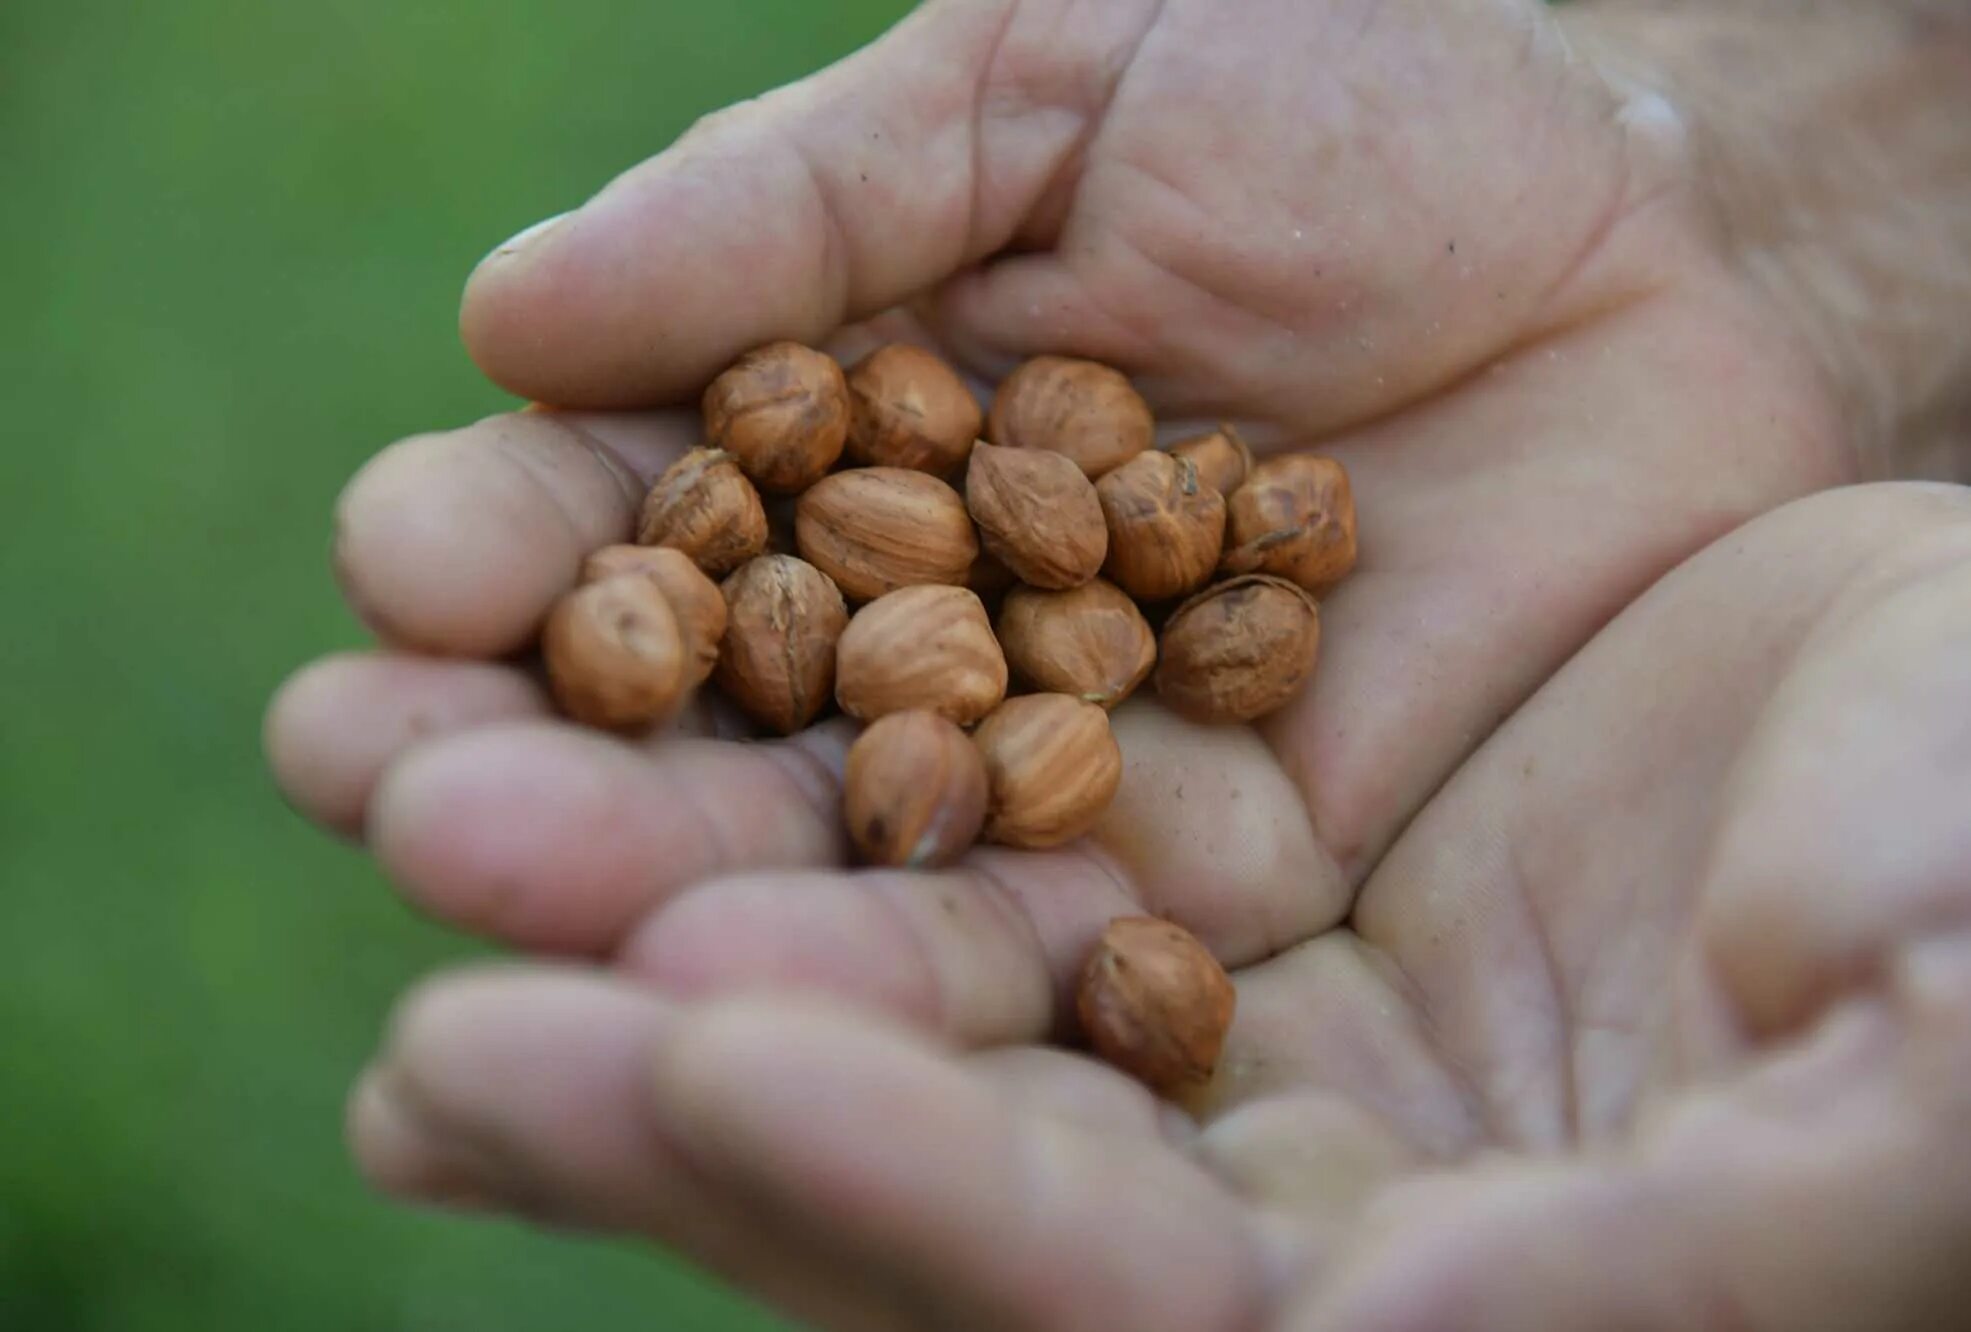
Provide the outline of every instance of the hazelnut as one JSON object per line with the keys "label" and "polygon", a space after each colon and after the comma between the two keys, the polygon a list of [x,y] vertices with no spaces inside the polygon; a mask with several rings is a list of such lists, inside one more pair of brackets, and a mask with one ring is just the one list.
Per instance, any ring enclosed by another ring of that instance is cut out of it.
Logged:
{"label": "hazelnut", "polygon": [[845,712],[864,721],[907,709],[929,710],[963,726],[973,724],[997,706],[1005,695],[1008,673],[1006,662],[980,599],[967,588],[920,584],[887,594],[859,609],[839,638],[836,655],[836,697]]}
{"label": "hazelnut", "polygon": [[962,499],[951,486],[925,473],[890,467],[874,467],[829,475],[803,494],[796,505],[796,536],[801,556],[829,575],[849,599],[866,602],[898,588],[922,584],[964,585],[978,552],[977,539]]}
{"label": "hazelnut", "polygon": [[989,413],[988,434],[993,443],[1003,446],[1049,450],[1069,456],[1092,479],[1101,476],[1152,446],[1155,424],[1149,408],[1122,373],[1096,362],[1045,355],[1023,363],[999,386]]}
{"label": "hazelnut", "polygon": [[1264,573],[1286,578],[1313,593],[1321,594],[1338,582],[1354,567],[1357,551],[1356,520],[1349,478],[1343,466],[1335,460],[1305,455],[1292,455],[1264,460],[1252,470],[1248,483],[1229,500],[1224,568],[1231,573]]}
{"label": "hazelnut", "polygon": [[694,688],[708,678],[718,656],[727,621],[727,607],[720,589],[681,551],[671,548],[613,544],[589,555],[580,570],[583,584],[612,577],[638,575],[653,579],[663,593],[679,625],[687,655],[687,685]]}
{"label": "hazelnut", "polygon": [[693,449],[670,466],[656,481],[643,503],[638,534],[640,544],[680,549],[710,576],[720,577],[762,552],[768,536],[766,517],[759,495],[728,454],[718,449]]}
{"label": "hazelnut", "polygon": [[1021,586],[1007,595],[997,622],[998,636],[1012,672],[1040,690],[1072,695],[1107,709],[1127,698],[1148,675],[1156,661],[1156,638],[1138,605],[1113,584],[1097,579],[1075,589],[1049,592]]}
{"label": "hazelnut", "polygon": [[980,442],[972,453],[966,479],[966,504],[985,548],[1024,582],[1047,589],[1069,588],[1085,583],[1101,570],[1108,539],[1103,512],[1093,484],[1071,460],[1062,455],[1038,450],[1003,448]]}
{"label": "hazelnut", "polygon": [[1223,542],[1225,502],[1218,492],[1201,481],[1195,462],[1154,451],[1138,456],[1098,481],[1096,488],[1109,530],[1109,546],[1103,573],[1133,597],[1150,602],[1187,594],[1204,582],[1218,564]]}
{"label": "hazelnut", "polygon": [[1291,699],[1315,669],[1319,642],[1319,612],[1313,598],[1296,584],[1271,576],[1247,575],[1216,584],[1180,606],[1164,627],[1155,682],[1160,698],[1179,714],[1199,722],[1246,722],[1270,713]]}
{"label": "hazelnut", "polygon": [[956,372],[934,353],[906,344],[889,344],[866,356],[846,374],[852,407],[845,455],[857,464],[902,467],[948,477],[962,464],[982,429],[983,414],[976,399]]}
{"label": "hazelnut", "polygon": [[747,475],[766,491],[798,492],[822,477],[841,455],[847,435],[850,415],[848,391],[842,370],[831,357],[795,342],[780,341],[749,351],[710,384],[702,400],[707,441],[730,452]]}
{"label": "hazelnut", "polygon": [[548,615],[543,634],[543,656],[553,694],[564,711],[575,720],[598,727],[626,728],[664,721],[678,709],[688,691],[688,653],[667,598],[653,579],[630,575],[581,586],[561,597]]}
{"label": "hazelnut", "polygon": [[920,709],[890,713],[869,726],[847,751],[844,774],[844,814],[850,836],[865,863],[916,869],[944,867],[955,861],[977,841],[988,803],[988,783],[982,756],[965,732],[945,718]]}
{"label": "hazelnut", "polygon": [[973,737],[985,761],[992,794],[984,836],[989,841],[1020,848],[1046,848],[1066,843],[1090,830],[1113,800],[1121,779],[1122,759],[1104,709],[1063,693],[1040,693],[1007,699],[982,722]]}
{"label": "hazelnut", "polygon": [[727,578],[722,588],[728,609],[728,626],[713,679],[727,697],[758,724],[787,735],[809,724],[830,699],[834,677],[836,644],[849,618],[840,593],[825,575],[798,557],[769,554],[748,562]]}
{"label": "hazelnut", "polygon": [[1236,1006],[1236,990],[1223,968],[1196,936],[1168,921],[1147,916],[1112,919],[1084,963],[1077,988],[1077,1013],[1085,1035],[1100,1058],[1159,1092],[1176,1092],[1208,1082],[1216,1067]]}
{"label": "hazelnut", "polygon": [[1251,453],[1246,443],[1230,425],[1220,425],[1216,431],[1177,442],[1169,450],[1173,456],[1190,459],[1197,467],[1202,481],[1228,498],[1243,485],[1253,465]]}

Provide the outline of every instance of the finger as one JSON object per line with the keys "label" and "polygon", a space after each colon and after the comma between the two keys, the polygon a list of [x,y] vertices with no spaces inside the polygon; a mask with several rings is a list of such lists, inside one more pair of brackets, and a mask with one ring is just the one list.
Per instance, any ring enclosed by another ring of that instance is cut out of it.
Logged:
{"label": "finger", "polygon": [[1186,1148],[1196,1139],[1195,1124],[1179,1109],[1155,1098],[1143,1085],[1083,1056],[1055,1048],[1038,1046],[1010,1046],[971,1053],[962,1059],[963,1068],[991,1086],[1014,1113],[1046,1115],[1097,1133]]}
{"label": "finger", "polygon": [[882,1293],[803,1239],[786,1239],[776,1218],[751,1208],[744,1199],[701,1184],[671,1148],[647,1106],[648,1051],[679,1015],[664,1002],[576,972],[505,969],[462,973],[425,984],[398,1008],[384,1052],[351,1098],[348,1132],[352,1151],[372,1185],[407,1200],[513,1212],[554,1227],[639,1233],[665,1243],[817,1327],[884,1330],[909,1328]]}
{"label": "finger", "polygon": [[760,992],[820,994],[867,1006],[968,1047],[1041,1039],[1060,1030],[1075,970],[1109,918],[1143,910],[1112,864],[1084,852],[1020,853],[978,852],[963,868],[939,874],[885,871],[856,874],[804,872],[753,875],[704,882],[659,910],[629,936],[618,958],[622,966],[674,996],[696,998]]}
{"label": "finger", "polygon": [[349,835],[359,833],[375,782],[394,757],[416,742],[488,724],[544,716],[548,708],[539,688],[521,672],[501,665],[431,659],[398,654],[340,654],[306,666],[284,684],[269,707],[264,726],[264,746],[277,783],[296,809],[328,828]]}
{"label": "finger", "polygon": [[476,270],[465,295],[461,326],[470,352],[491,378],[522,395],[566,405],[618,407],[673,400],[696,389],[745,348],[780,336],[816,341],[838,326],[889,307],[1004,246],[1068,168],[1159,6],[1147,3],[1058,7],[995,2],[927,5],[874,45],[824,72],[703,121],[671,149],[627,173],[577,210],[498,248]]}
{"label": "finger", "polygon": [[841,865],[844,853],[837,790],[846,737],[841,727],[816,728],[787,741],[757,744],[679,738],[646,750],[562,724],[520,724],[479,730],[420,745],[389,769],[377,787],[368,814],[369,838],[380,863],[413,902],[440,919],[518,947],[585,953],[613,949],[632,923],[668,896],[706,877],[764,868]]}
{"label": "finger", "polygon": [[406,439],[373,458],[347,485],[336,508],[335,566],[349,603],[373,630],[390,643],[438,654],[501,656],[530,642],[553,599],[575,583],[581,559],[599,546],[629,538],[636,509],[655,474],[697,440],[695,421],[667,415],[611,416],[526,412],[493,417],[456,431]]}
{"label": "finger", "polygon": [[1609,626],[1458,773],[1385,858],[1356,906],[1354,928],[1404,968],[1450,1064],[1474,1071],[1477,1092],[1501,1141],[1548,1148],[1625,1130],[1662,1056],[1687,1040],[1684,1021],[1669,1025],[1667,997],[1677,976],[1728,780],[1775,681],[1783,678],[1855,572],[1882,564],[1925,515],[1900,489],[1850,489],[1781,508],[1683,565]]}
{"label": "finger", "polygon": [[1823,1330],[1924,1329],[1947,1324],[1971,1292],[1961,1254],[1971,1239],[1971,1177],[1959,1152],[1971,1093],[1971,947],[1960,937],[1899,968],[1886,1002],[1854,1002],[1740,1085],[1703,1092],[1646,1126],[1637,1152],[1570,1167],[1526,1167],[1394,1193],[1377,1206],[1378,1226],[1344,1276],[1296,1327],[1312,1332],[1417,1332],[1451,1326],[1485,1332],[1541,1327],[1614,1327],[1659,1332],[1697,1327]]}
{"label": "finger", "polygon": [[[1870,982],[1908,940],[1941,928],[1971,925],[1971,669],[1971,507],[1959,492],[1920,490],[1934,512],[1928,536],[1847,589],[1828,618],[1841,621],[1841,632],[1819,636],[1767,703],[1719,814],[1720,839],[1709,855],[1699,927],[1704,958],[1753,1036],[1768,1037],[1796,1027],[1845,989]],[[1918,515],[1906,512],[1907,530],[1920,532]]]}
{"label": "finger", "polygon": [[1275,1277],[1253,1218],[1195,1166],[1179,1155],[1046,1116],[1016,1113],[1000,1094],[948,1057],[903,1035],[820,1007],[728,1002],[695,1013],[658,1040],[653,1082],[653,1109],[670,1140],[709,1185],[752,1200],[821,1235],[848,1261],[909,1292],[932,1325],[1090,1329],[1230,1329],[1261,1325],[1272,1297]]}
{"label": "finger", "polygon": [[696,996],[768,988],[812,990],[866,1003],[967,1046],[1032,1040],[1063,1031],[1078,968],[1104,925],[1117,915],[1151,913],[1177,920],[1199,935],[1227,967],[1244,966],[1336,923],[1349,907],[1347,887],[1313,839],[1301,798],[1252,731],[1189,725],[1153,705],[1132,703],[1113,716],[1126,767],[1118,797],[1087,844],[1040,855],[981,850],[951,873],[777,874],[707,882],[661,905],[624,945],[622,963],[673,993]]}

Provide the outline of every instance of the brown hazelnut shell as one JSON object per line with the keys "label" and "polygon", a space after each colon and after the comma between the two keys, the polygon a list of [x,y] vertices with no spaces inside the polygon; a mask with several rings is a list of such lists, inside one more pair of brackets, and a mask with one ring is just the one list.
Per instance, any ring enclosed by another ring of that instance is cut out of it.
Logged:
{"label": "brown hazelnut shell", "polygon": [[722,576],[765,550],[768,535],[767,521],[760,496],[727,452],[703,448],[689,451],[663,472],[645,497],[640,514],[638,541],[643,545],[679,548],[713,578]]}
{"label": "brown hazelnut shell", "polygon": [[1061,454],[980,443],[974,449],[967,469],[965,499],[985,550],[1006,565],[1021,581],[1036,587],[1055,589],[1075,587],[1097,576],[1107,552],[1108,532],[1095,487],[1073,462]]}
{"label": "brown hazelnut shell", "polygon": [[1265,575],[1244,575],[1216,584],[1183,603],[1168,619],[1162,633],[1155,683],[1159,697],[1178,714],[1205,723],[1249,722],[1279,709],[1301,689],[1317,665],[1320,633],[1318,607],[1308,592],[1285,580]]}
{"label": "brown hazelnut shell", "polygon": [[986,715],[1004,698],[1009,674],[1006,662],[980,598],[966,588],[937,585],[920,585],[900,589],[873,600],[856,612],[837,643],[836,697],[845,713],[867,721],[901,710],[926,709],[960,725],[970,725]]}
{"label": "brown hazelnut shell", "polygon": [[800,496],[796,506],[796,538],[801,556],[830,576],[850,600],[868,601],[899,588],[922,584],[965,585],[980,548],[963,500],[951,486],[927,474],[902,468],[875,467],[837,473],[823,479]]}
{"label": "brown hazelnut shell", "polygon": [[1205,582],[1219,563],[1224,534],[1225,502],[1216,490],[1203,483],[1193,461],[1160,452],[1143,453],[1101,479],[1096,488],[1110,536],[1103,575],[1140,601],[1158,601],[1186,595]]}
{"label": "brown hazelnut shell", "polygon": [[848,389],[841,367],[828,355],[794,342],[782,341],[749,350],[707,387],[702,404],[707,441],[731,453],[746,475],[764,490],[782,493],[799,492],[826,474],[841,455],[847,437],[850,414]]}
{"label": "brown hazelnut shell", "polygon": [[1109,709],[1127,698],[1148,676],[1156,662],[1157,638],[1137,604],[1113,584],[1097,579],[1076,588],[1056,592],[1020,586],[1007,594],[997,620],[997,633],[1011,670],[1018,678],[1042,691],[1068,694]]}
{"label": "brown hazelnut shell", "polygon": [[1045,355],[1023,363],[997,388],[988,418],[988,435],[993,443],[1009,447],[1050,450],[1071,457],[1091,479],[1100,477],[1153,445],[1155,422],[1147,405],[1122,373],[1097,362]]}
{"label": "brown hazelnut shell", "polygon": [[856,464],[902,467],[948,478],[964,463],[983,427],[983,413],[977,400],[957,372],[937,355],[913,345],[897,343],[877,348],[849,370],[846,377],[852,411],[844,456]]}
{"label": "brown hazelnut shell", "polygon": [[989,787],[983,759],[967,734],[952,722],[922,709],[888,713],[868,727],[847,751],[844,772],[844,818],[852,841],[863,863],[915,869],[940,868],[958,860],[976,841],[987,812]]}
{"label": "brown hazelnut shell", "polygon": [[733,703],[761,726],[789,735],[812,722],[832,698],[837,642],[849,618],[841,594],[825,575],[798,557],[766,554],[747,563],[727,578],[721,589],[728,605],[728,623],[713,681]]}
{"label": "brown hazelnut shell", "polygon": [[655,580],[630,575],[581,586],[559,598],[545,622],[542,641],[544,664],[555,700],[570,717],[585,724],[612,729],[642,726],[669,719],[687,696],[690,664],[683,636],[666,598]]}
{"label": "brown hazelnut shell", "polygon": [[1111,921],[1084,963],[1077,988],[1077,1013],[1084,1033],[1100,1058],[1159,1092],[1171,1093],[1201,1086],[1213,1076],[1236,1010],[1236,990],[1225,970],[1198,939],[1170,921],[1148,917],[1125,917]]}
{"label": "brown hazelnut shell", "polygon": [[985,840],[1015,847],[1037,849],[1061,845],[1089,832],[1112,802],[1121,781],[1122,759],[1104,709],[1064,694],[1042,693],[1009,698],[979,725],[973,737],[984,758],[991,787],[991,804],[984,832]]}
{"label": "brown hazelnut shell", "polygon": [[1226,549],[1221,563],[1226,571],[1236,573],[1260,572],[1283,577],[1318,595],[1332,588],[1354,568],[1357,555],[1356,516],[1348,473],[1339,461],[1308,455],[1289,455],[1263,460],[1253,470],[1248,481],[1228,502]]}
{"label": "brown hazelnut shell", "polygon": [[1173,456],[1190,459],[1197,468],[1202,481],[1229,499],[1244,483],[1253,466],[1252,454],[1247,444],[1231,425],[1220,425],[1215,431],[1178,442],[1168,450]]}
{"label": "brown hazelnut shell", "polygon": [[727,621],[727,608],[721,589],[679,549],[622,544],[602,548],[588,555],[581,568],[581,582],[588,583],[621,576],[644,576],[654,580],[666,597],[684,640],[688,658],[687,685],[695,687],[707,679],[717,660]]}

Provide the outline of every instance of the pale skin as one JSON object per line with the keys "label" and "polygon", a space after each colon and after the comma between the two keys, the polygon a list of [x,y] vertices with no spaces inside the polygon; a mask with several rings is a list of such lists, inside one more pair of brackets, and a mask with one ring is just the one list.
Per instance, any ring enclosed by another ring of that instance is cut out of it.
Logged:
{"label": "pale skin", "polygon": [[[1971,1285],[1971,577],[1971,498],[1949,486],[1852,482],[1961,467],[1967,249],[1962,197],[1898,211],[1921,271],[1884,264],[1883,227],[1814,186],[1765,213],[1730,134],[1812,135],[1810,86],[1850,124],[1864,93],[1940,98],[1971,58],[1958,7],[1590,4],[1561,16],[1509,0],[943,2],[837,68],[710,120],[559,223],[489,255],[466,292],[466,343],[496,381],[565,407],[399,443],[353,481],[338,510],[338,573],[385,648],[315,663],[285,688],[268,720],[271,763],[299,808],[366,843],[415,905],[541,960],[436,977],[409,996],[351,1103],[351,1143],[368,1176],[395,1194],[652,1237],[820,1328],[1307,1330],[1935,1328]],[[847,872],[836,806],[842,730],[742,745],[702,720],[629,744],[554,722],[528,676],[509,664],[588,549],[625,537],[641,487],[694,437],[688,395],[740,349],[782,335],[855,350],[895,334],[927,340],[984,380],[1037,351],[1090,354],[1128,369],[1166,422],[1234,418],[1265,448],[1316,447],[1347,462],[1361,509],[1362,565],[1323,606],[1324,658],[1307,694],[1258,729],[1196,729],[1137,699],[1115,715],[1129,768],[1119,802],[1087,844],[1045,855],[983,851],[948,875]],[[1179,1109],[1063,1048],[1074,964],[1109,917],[1150,911],[1187,924],[1235,974],[1241,1001],[1219,1082]],[[1837,51],[1764,122],[1713,12]],[[1957,180],[1968,148],[1930,134],[1910,149],[1909,180]],[[1881,295],[1887,328],[1852,333],[1857,284]],[[1909,145],[1893,103],[1874,97],[1884,144]],[[1874,189],[1899,160],[1871,144]]]}

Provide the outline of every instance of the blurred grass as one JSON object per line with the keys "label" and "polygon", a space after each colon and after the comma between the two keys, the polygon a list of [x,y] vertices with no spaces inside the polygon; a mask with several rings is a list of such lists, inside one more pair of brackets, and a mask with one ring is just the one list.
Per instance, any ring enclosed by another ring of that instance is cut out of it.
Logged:
{"label": "blurred grass", "polygon": [[732,1329],[770,1325],[732,1297],[642,1249],[549,1239],[512,1226],[409,1214],[372,1200],[351,1176],[339,1144],[341,1098],[399,988],[465,947],[406,915],[359,856],[313,835],[279,805],[259,766],[259,709],[284,673],[309,655],[360,640],[326,575],[327,511],[341,480],[387,439],[501,409],[455,345],[455,292],[477,254],[525,223],[568,206],[711,108],[799,74],[862,43],[905,6],[902,0],[607,4],[597,0],[189,0],[169,7],[78,0],[0,7],[0,492],[12,502],[0,551],[0,684],[0,1327],[45,1332],[165,1332],[177,1329]]}

